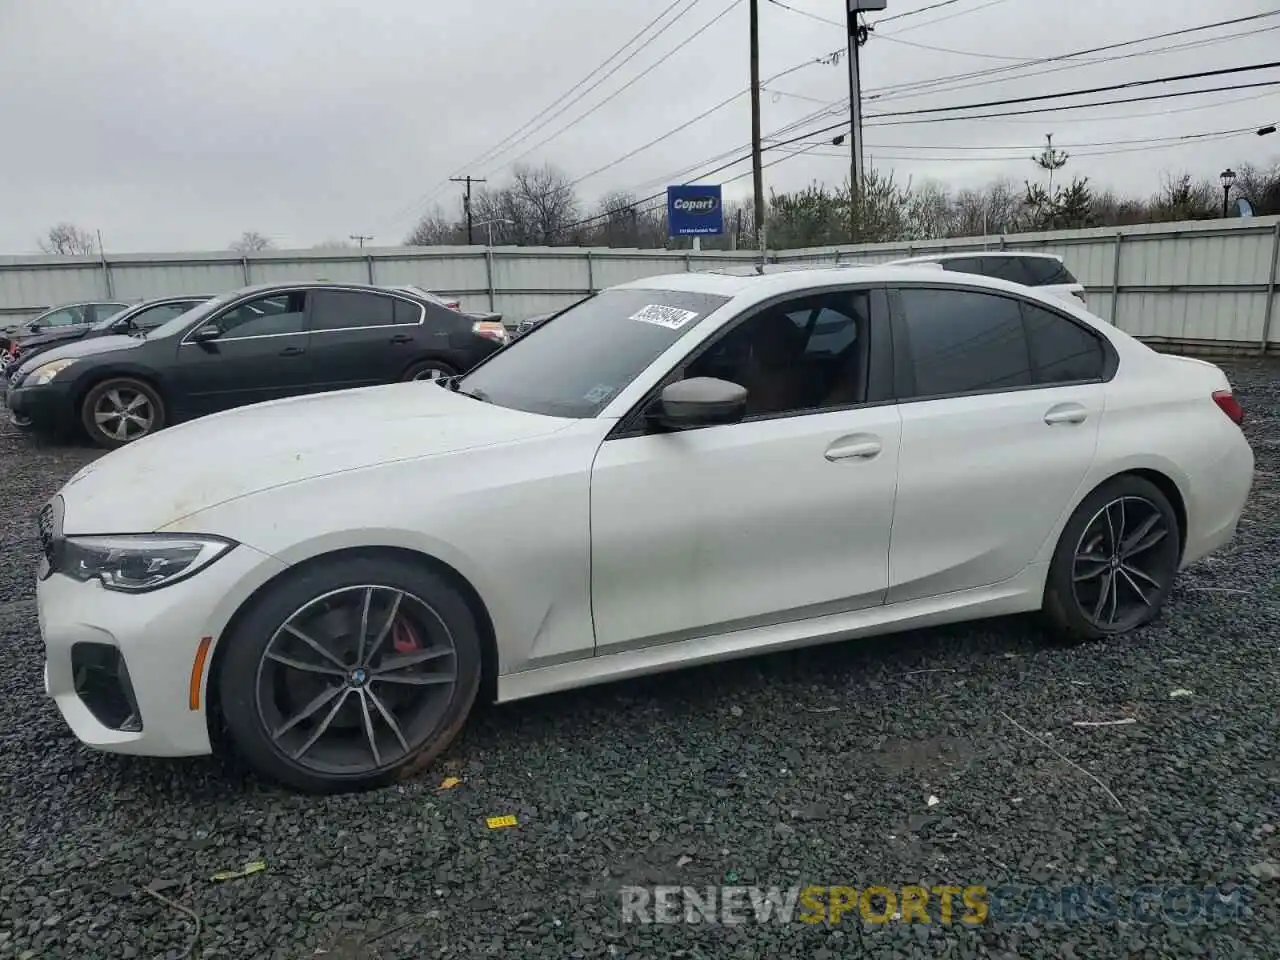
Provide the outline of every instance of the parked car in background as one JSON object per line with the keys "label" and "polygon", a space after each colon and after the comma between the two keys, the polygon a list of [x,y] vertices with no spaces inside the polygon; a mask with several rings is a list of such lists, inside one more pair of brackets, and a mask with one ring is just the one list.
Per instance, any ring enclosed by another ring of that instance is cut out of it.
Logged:
{"label": "parked car in background", "polygon": [[1061,257],[1052,254],[1016,251],[962,252],[921,256],[895,260],[886,265],[938,264],[945,270],[991,277],[1042,289],[1057,296],[1071,298],[1087,306],[1087,295],[1084,287],[1066,266]]}
{"label": "parked car in background", "polygon": [[50,308],[36,316],[5,328],[4,334],[7,339],[58,329],[85,328],[129,306],[128,302],[112,300],[69,303]]}
{"label": "parked car in background", "polygon": [[[37,593],[47,689],[77,738],[98,749],[165,757],[204,754],[228,742],[261,774],[307,791],[369,787],[424,768],[450,744],[483,690],[504,701],[720,660],[991,616],[1039,612],[1063,640],[1115,642],[1158,617],[1179,572],[1232,540],[1250,491],[1254,462],[1227,376],[1207,361],[1161,355],[1069,301],[1023,285],[941,271],[873,266],[750,277],[685,274],[647,278],[606,290],[560,313],[462,377],[263,404],[161,433],[82,468],[41,511]],[[83,679],[90,663],[101,667],[94,686]]]}
{"label": "parked car in background", "polygon": [[207,301],[141,336],[109,335],[55,347],[21,363],[11,378],[6,400],[12,421],[21,428],[62,434],[81,426],[100,447],[118,447],[172,424],[238,406],[309,393],[411,380],[451,377],[468,369],[503,346],[468,317],[405,291],[364,285],[312,282],[252,286]]}
{"label": "parked car in background", "polygon": [[48,309],[36,316],[4,328],[0,333],[0,374],[10,367],[18,352],[16,345],[21,338],[52,331],[82,331],[101,320],[127,307],[129,303],[114,301],[87,301],[60,305]]}
{"label": "parked car in background", "polygon": [[64,343],[110,335],[146,333],[211,298],[207,296],[180,296],[156,298],[132,305],[107,316],[87,327],[79,326],[52,327],[44,331],[19,337],[14,341],[9,353],[9,362],[0,367],[0,374],[18,360],[25,360],[39,353]]}

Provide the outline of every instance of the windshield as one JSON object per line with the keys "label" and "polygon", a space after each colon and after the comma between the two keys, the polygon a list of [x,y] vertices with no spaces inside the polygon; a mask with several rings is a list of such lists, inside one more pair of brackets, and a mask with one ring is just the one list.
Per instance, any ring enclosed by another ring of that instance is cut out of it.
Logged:
{"label": "windshield", "polygon": [[112,326],[115,321],[124,314],[130,311],[133,307],[125,307],[96,322],[89,328],[94,331],[99,331],[107,329]]}
{"label": "windshield", "polygon": [[455,388],[487,402],[532,413],[571,418],[593,418],[659,356],[702,319],[728,301],[727,297],[678,290],[610,289],[581,302],[541,324],[453,384]]}
{"label": "windshield", "polygon": [[185,330],[198,318],[206,316],[235,299],[242,294],[243,290],[237,290],[211,299],[179,315],[150,331],[145,336],[146,340],[159,339],[179,334]]}

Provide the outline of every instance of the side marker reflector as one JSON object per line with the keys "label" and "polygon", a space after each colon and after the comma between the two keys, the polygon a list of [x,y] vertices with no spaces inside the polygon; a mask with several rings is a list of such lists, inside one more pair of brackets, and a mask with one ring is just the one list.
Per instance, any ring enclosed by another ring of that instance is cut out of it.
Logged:
{"label": "side marker reflector", "polygon": [[200,639],[196,652],[192,667],[189,690],[189,710],[198,711],[201,707],[201,693],[205,667],[212,640],[212,636],[205,636]]}

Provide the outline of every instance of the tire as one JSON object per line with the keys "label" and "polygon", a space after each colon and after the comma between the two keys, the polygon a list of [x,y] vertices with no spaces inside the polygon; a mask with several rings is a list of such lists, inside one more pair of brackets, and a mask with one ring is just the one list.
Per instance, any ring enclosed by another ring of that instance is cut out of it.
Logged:
{"label": "tire", "polygon": [[[131,378],[111,378],[95,385],[86,395],[81,404],[81,421],[91,440],[100,447],[114,449],[142,438],[163,428],[166,422],[166,411],[164,403],[158,392],[149,383]],[[110,419],[109,414],[123,411],[127,416]]]}
{"label": "tire", "polygon": [[412,364],[401,377],[402,381],[407,381],[429,379],[442,379],[455,376],[459,373],[451,364],[437,360],[424,360]]}
{"label": "tire", "polygon": [[[1070,644],[1123,635],[1156,619],[1172,588],[1181,559],[1179,517],[1163,492],[1148,480],[1132,475],[1122,475],[1106,482],[1086,497],[1069,519],[1057,544],[1048,575],[1042,611],[1056,636]],[[1117,552],[1114,539],[1127,546]]]}
{"label": "tire", "polygon": [[[216,680],[216,699],[232,746],[258,775],[308,793],[326,794],[370,789],[413,775],[426,767],[451,743],[467,719],[478,692],[482,671],[481,640],[470,606],[448,580],[424,565],[390,554],[355,554],[322,559],[283,577],[254,600],[222,642],[226,645]],[[292,624],[343,662],[343,675],[335,662],[284,625]],[[365,660],[357,661],[360,622],[367,622]],[[418,656],[422,662],[391,668],[386,665]],[[452,673],[453,683],[422,683]],[[367,619],[363,615],[365,596],[371,597]]]}

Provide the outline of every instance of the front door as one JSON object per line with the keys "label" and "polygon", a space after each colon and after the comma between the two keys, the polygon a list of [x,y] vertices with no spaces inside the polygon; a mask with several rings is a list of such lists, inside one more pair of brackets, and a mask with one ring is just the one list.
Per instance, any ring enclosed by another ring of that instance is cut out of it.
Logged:
{"label": "front door", "polygon": [[[243,405],[307,393],[311,384],[306,323],[306,291],[280,291],[235,304],[209,318],[185,336],[178,348],[176,378],[184,416],[199,416]],[[219,331],[213,339],[196,341],[198,330],[209,327]]]}
{"label": "front door", "polygon": [[1105,348],[1097,335],[1073,319],[1011,295],[939,287],[903,289],[895,298],[895,358],[899,361],[897,391],[901,398],[902,448],[891,549],[888,603],[894,603],[999,583],[1019,574],[1034,558],[1075,496],[1093,460],[1104,402]]}
{"label": "front door", "polygon": [[628,427],[602,444],[593,467],[591,492],[592,598],[598,652],[714,634],[881,604],[887,585],[887,560],[897,474],[900,422],[893,404],[868,404],[868,372],[889,336],[882,290],[850,290],[779,303],[747,317],[700,350],[666,381],[710,375],[741,384],[748,389],[748,416],[743,422],[672,433],[648,433],[642,426]]}

